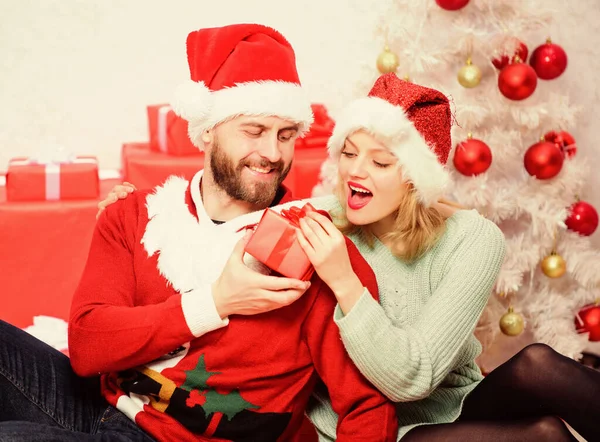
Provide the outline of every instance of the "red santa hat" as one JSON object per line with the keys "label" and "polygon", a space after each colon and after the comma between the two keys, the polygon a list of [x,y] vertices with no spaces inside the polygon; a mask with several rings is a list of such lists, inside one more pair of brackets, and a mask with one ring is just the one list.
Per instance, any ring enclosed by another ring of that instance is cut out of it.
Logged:
{"label": "red santa hat", "polygon": [[449,175],[445,167],[451,147],[451,111],[447,97],[439,91],[399,79],[395,74],[389,73],[379,77],[367,97],[356,100],[344,109],[338,119],[328,145],[330,154],[337,162],[347,137],[359,130],[365,130],[390,149],[398,159],[403,176],[412,183],[421,202],[428,206],[443,196]]}
{"label": "red santa hat", "polygon": [[202,29],[190,33],[187,38],[187,56],[191,78],[177,88],[172,105],[174,112],[189,122],[189,135],[195,145],[204,130],[212,128],[218,124],[240,115],[257,116],[277,116],[298,124],[301,135],[307,131],[313,119],[310,102],[300,83],[296,67],[294,50],[286,39],[276,30],[259,24],[238,24],[223,27]]}

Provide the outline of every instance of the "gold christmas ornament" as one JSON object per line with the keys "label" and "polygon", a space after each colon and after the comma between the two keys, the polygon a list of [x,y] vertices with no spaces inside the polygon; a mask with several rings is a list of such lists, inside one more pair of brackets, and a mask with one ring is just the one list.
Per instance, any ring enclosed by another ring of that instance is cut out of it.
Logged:
{"label": "gold christmas ornament", "polygon": [[399,65],[399,60],[397,55],[391,51],[387,45],[386,45],[383,52],[378,56],[377,61],[377,68],[380,73],[384,74],[393,72],[397,72],[396,71]]}
{"label": "gold christmas ornament", "polygon": [[543,272],[547,277],[552,278],[558,278],[565,274],[566,270],[566,261],[560,255],[553,251],[552,253],[544,258],[541,263],[541,268]]}
{"label": "gold christmas ornament", "polygon": [[479,85],[482,77],[482,72],[477,66],[472,64],[471,58],[469,57],[466,62],[466,63],[459,71],[457,77],[459,82],[463,87],[468,88],[473,88]]}
{"label": "gold christmas ornament", "polygon": [[502,333],[508,336],[516,336],[522,333],[524,329],[524,321],[522,316],[518,313],[514,313],[513,307],[509,307],[507,312],[500,318],[499,325]]}

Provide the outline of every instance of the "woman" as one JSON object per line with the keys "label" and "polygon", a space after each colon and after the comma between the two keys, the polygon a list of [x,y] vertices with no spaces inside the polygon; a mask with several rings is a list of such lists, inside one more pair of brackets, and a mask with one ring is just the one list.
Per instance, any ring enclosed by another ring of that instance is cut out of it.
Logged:
{"label": "woman", "polygon": [[[400,80],[393,73],[379,77],[368,97],[353,103],[341,114],[329,143],[330,154],[338,166],[338,183],[334,197],[315,198],[312,205],[329,210],[341,230],[356,244],[377,275],[381,302],[377,303],[362,286],[350,266],[341,231],[326,218],[315,212],[301,222],[298,238],[320,277],[330,286],[339,303],[334,317],[347,350],[362,373],[396,404],[400,429],[398,439],[405,441],[458,441],[575,440],[559,416],[590,441],[600,436],[600,408],[593,403],[600,389],[600,374],[569,359],[540,344],[529,346],[484,379],[474,361],[482,349],[472,334],[497,277],[505,251],[503,235],[497,227],[477,213],[437,202],[443,194],[447,176],[444,168],[451,146],[450,134],[451,114],[447,98],[442,93]],[[335,440],[336,420],[325,391],[316,391],[309,414],[322,440]],[[116,189],[119,197],[126,196],[125,188]]]}

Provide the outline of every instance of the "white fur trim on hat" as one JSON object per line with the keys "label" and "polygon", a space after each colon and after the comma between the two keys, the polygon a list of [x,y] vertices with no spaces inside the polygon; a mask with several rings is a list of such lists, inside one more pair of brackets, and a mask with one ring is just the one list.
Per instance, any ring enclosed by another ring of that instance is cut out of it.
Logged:
{"label": "white fur trim on hat", "polygon": [[211,92],[201,81],[197,83],[190,80],[177,88],[172,107],[175,113],[189,122],[188,129],[190,138],[197,147],[202,148],[202,143],[198,142],[199,138],[204,131],[212,128],[221,123],[241,115],[252,116],[276,116],[299,124],[300,136],[307,132],[313,120],[313,116],[308,96],[300,85],[281,81],[262,81],[242,83],[235,86]]}
{"label": "white fur trim on hat", "polygon": [[390,149],[398,159],[404,177],[413,184],[422,203],[428,206],[435,202],[444,195],[445,188],[449,180],[449,174],[435,154],[407,116],[402,107],[393,105],[387,101],[377,97],[367,97],[356,100],[344,109],[337,120],[333,133],[328,143],[329,154],[337,160],[344,145],[346,138],[359,130],[365,130]]}

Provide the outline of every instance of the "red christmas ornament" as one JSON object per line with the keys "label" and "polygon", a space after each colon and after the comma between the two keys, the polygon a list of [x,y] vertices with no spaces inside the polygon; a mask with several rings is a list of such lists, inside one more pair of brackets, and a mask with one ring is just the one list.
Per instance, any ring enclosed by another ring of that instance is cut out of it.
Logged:
{"label": "red christmas ornament", "polygon": [[537,47],[532,54],[529,62],[540,79],[549,80],[559,77],[566,69],[567,65],[567,55],[563,48],[551,42],[548,38],[546,43]]}
{"label": "red christmas ornament", "polygon": [[566,225],[569,230],[576,232],[584,236],[589,236],[594,233],[598,226],[599,222],[599,218],[598,213],[592,205],[584,201],[578,201],[569,208],[569,214],[565,222]]}
{"label": "red christmas ornament", "polygon": [[511,60],[509,60],[509,56],[505,55],[492,59],[493,65],[499,70],[501,70],[509,64],[509,61],[515,64],[517,57],[523,62],[527,59],[528,53],[528,47],[522,42],[520,40],[518,46]]}
{"label": "red christmas ornament", "polygon": [[571,134],[566,131],[550,131],[544,135],[544,140],[554,143],[563,153],[567,158],[571,158],[576,154],[577,150],[576,142],[574,138]]}
{"label": "red christmas ornament", "polygon": [[532,95],[536,88],[537,84],[537,76],[533,68],[526,64],[521,62],[511,64],[502,69],[498,78],[498,86],[501,92],[506,98],[516,101],[525,99]]}
{"label": "red christmas ornament", "polygon": [[468,139],[458,144],[454,152],[453,163],[457,171],[466,176],[473,176],[478,175],[486,171],[490,166],[492,162],[492,154],[490,148],[483,141],[476,139],[471,139],[470,134]]}
{"label": "red christmas ornament", "polygon": [[596,304],[591,304],[582,308],[575,317],[575,326],[578,333],[589,333],[588,341],[600,341],[600,305]]}
{"label": "red christmas ornament", "polygon": [[524,164],[526,169],[529,174],[538,178],[539,179],[549,179],[555,177],[560,171],[564,161],[564,157],[560,149],[556,147],[554,143],[544,141],[540,141],[529,148],[525,154],[524,159]]}
{"label": "red christmas ornament", "polygon": [[446,10],[452,11],[461,9],[469,3],[469,0],[436,0],[436,3],[442,8]]}

